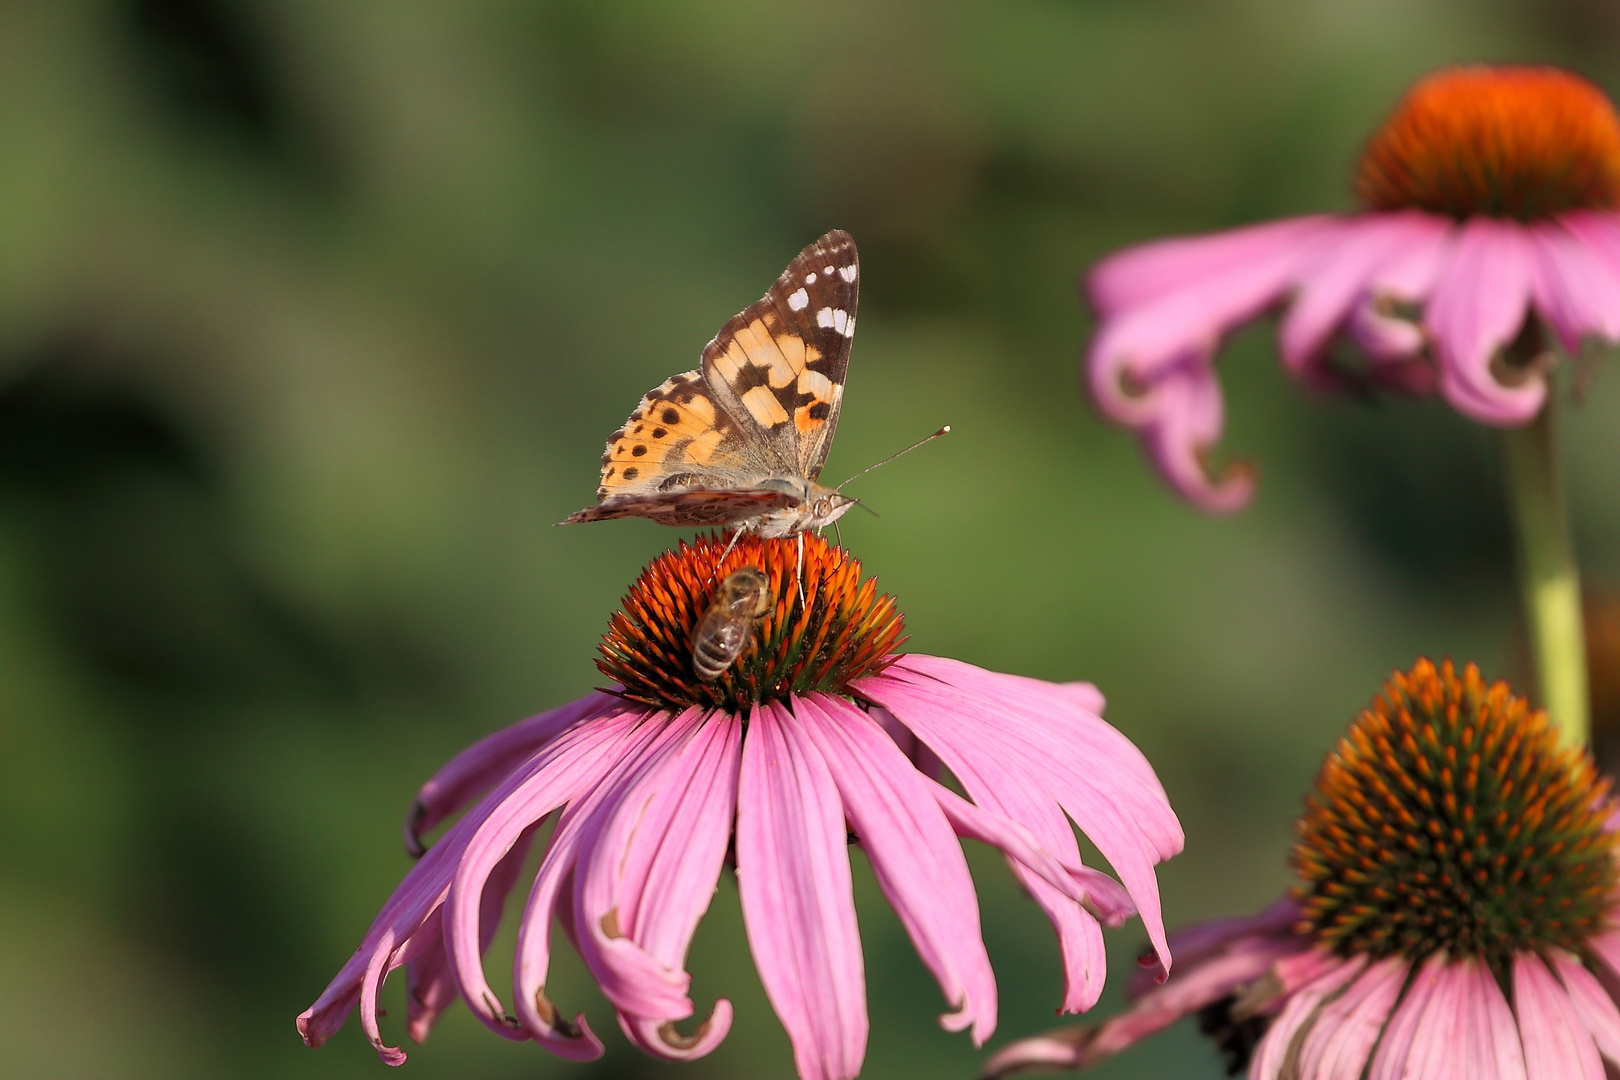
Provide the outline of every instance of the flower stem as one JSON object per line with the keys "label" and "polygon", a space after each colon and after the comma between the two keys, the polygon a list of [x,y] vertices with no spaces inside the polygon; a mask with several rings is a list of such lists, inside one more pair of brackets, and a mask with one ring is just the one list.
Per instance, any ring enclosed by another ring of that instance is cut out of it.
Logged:
{"label": "flower stem", "polygon": [[1540,699],[1568,743],[1583,747],[1590,738],[1588,682],[1578,566],[1575,558],[1565,497],[1558,439],[1557,395],[1549,393],[1545,406],[1529,425],[1503,432],[1510,504],[1518,543],[1518,571]]}

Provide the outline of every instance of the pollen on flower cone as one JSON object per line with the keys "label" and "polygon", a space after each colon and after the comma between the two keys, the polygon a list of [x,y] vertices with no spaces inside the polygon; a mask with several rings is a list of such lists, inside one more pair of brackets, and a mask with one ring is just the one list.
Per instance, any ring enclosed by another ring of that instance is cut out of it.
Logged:
{"label": "pollen on flower cone", "polygon": [[[655,559],[634,583],[604,635],[597,664],[601,672],[621,685],[625,697],[674,710],[695,706],[745,711],[751,705],[817,690],[841,693],[851,681],[879,673],[893,661],[904,638],[903,618],[891,596],[878,593],[875,578],[863,578],[861,563],[846,551],[813,534],[775,540],[744,534],[727,550],[728,536],[702,536]],[[738,658],[711,681],[701,677],[693,662],[693,636],[726,576],[747,566],[764,573],[769,605],[752,625]]]}
{"label": "pollen on flower cone", "polygon": [[1459,218],[1479,214],[1530,221],[1574,209],[1609,209],[1620,205],[1620,117],[1605,94],[1586,80],[1555,68],[1475,66],[1445,70],[1418,82],[1367,144],[1358,169],[1356,191],[1361,203],[1373,210],[1418,209]]}
{"label": "pollen on flower cone", "polygon": [[1393,677],[1325,762],[1300,827],[1293,860],[1300,875],[1301,930],[1347,954],[1402,955],[1417,961],[1437,952],[1485,958],[1502,970],[1516,952],[1574,948],[1603,928],[1616,879],[1615,839],[1606,822],[1616,803],[1587,753],[1563,746],[1544,711],[1533,710],[1503,682],[1487,682],[1476,667],[1422,661]]}

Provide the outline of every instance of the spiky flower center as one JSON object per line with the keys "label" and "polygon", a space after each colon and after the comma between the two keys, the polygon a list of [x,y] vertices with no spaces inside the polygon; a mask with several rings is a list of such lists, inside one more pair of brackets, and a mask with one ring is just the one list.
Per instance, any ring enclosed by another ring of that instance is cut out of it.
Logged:
{"label": "spiky flower center", "polygon": [[811,534],[787,538],[763,539],[751,534],[740,536],[726,553],[728,537],[702,536],[656,558],[634,583],[601,642],[598,670],[621,685],[625,696],[663,708],[712,707],[745,712],[749,706],[815,690],[843,693],[851,681],[877,673],[893,661],[903,638],[903,618],[890,595],[877,593],[875,578],[862,578],[861,565],[850,553]]}
{"label": "spiky flower center", "polygon": [[1359,163],[1355,192],[1366,207],[1379,210],[1416,208],[1461,219],[1475,214],[1531,220],[1579,208],[1606,209],[1620,206],[1620,118],[1604,92],[1575,75],[1550,67],[1472,66],[1441,71],[1417,83],[1370,140]]}
{"label": "spiky flower center", "polygon": [[1587,752],[1562,747],[1544,711],[1533,710],[1503,682],[1486,683],[1472,663],[1459,673],[1451,664],[1419,660],[1410,672],[1395,674],[1325,762],[1298,828],[1294,857],[1304,915],[1300,929],[1348,953],[1424,957],[1438,950],[1484,957],[1498,966],[1516,951],[1575,946],[1602,926],[1607,900],[1616,883],[1615,836],[1604,825],[1616,803]]}

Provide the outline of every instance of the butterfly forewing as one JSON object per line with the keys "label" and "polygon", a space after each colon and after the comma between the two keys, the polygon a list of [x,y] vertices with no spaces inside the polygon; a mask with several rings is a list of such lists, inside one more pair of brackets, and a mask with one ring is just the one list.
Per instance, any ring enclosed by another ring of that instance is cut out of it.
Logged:
{"label": "butterfly forewing", "polygon": [[855,325],[859,269],[856,247],[847,233],[834,229],[796,256],[762,299],[732,318],[704,350],[702,370],[721,405],[742,427],[752,429],[749,444],[770,467],[813,480],[820,475],[837,423]]}

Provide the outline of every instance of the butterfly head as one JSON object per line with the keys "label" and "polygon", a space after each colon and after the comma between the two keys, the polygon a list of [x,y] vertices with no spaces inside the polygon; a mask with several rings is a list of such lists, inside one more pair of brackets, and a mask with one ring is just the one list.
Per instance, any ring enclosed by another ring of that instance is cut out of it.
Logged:
{"label": "butterfly head", "polygon": [[803,477],[790,480],[772,481],[763,486],[781,486],[797,499],[796,504],[760,515],[749,528],[764,538],[777,538],[820,529],[836,521],[859,501]]}

